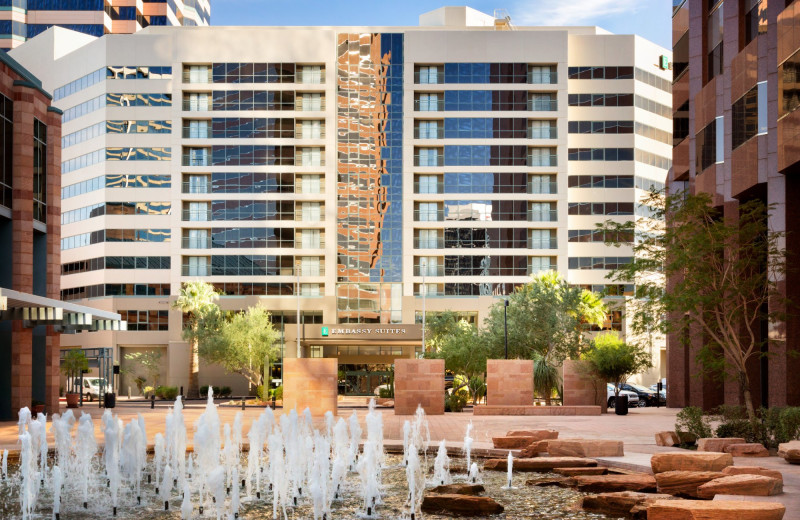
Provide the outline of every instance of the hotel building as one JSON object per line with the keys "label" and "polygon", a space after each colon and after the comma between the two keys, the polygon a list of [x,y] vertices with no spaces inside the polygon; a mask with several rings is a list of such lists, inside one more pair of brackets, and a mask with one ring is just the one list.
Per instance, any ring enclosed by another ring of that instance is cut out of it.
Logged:
{"label": "hotel building", "polygon": [[[395,357],[413,357],[420,349],[422,315],[450,309],[481,323],[490,306],[538,271],[556,269],[572,283],[608,292],[610,300],[620,304],[633,288],[607,284],[607,271],[631,258],[631,247],[607,247],[594,226],[607,219],[626,221],[647,213],[636,201],[652,186],[662,187],[670,164],[672,126],[670,52],[635,35],[612,35],[597,27],[519,27],[465,7],[447,7],[421,15],[419,27],[151,27],[132,35],[112,35],[99,39],[55,27],[10,53],[40,75],[63,111],[62,296],[122,314],[128,331],[70,335],[68,346],[113,346],[124,367],[124,353],[156,348],[165,353],[162,383],[187,385],[188,348],[181,336],[181,313],[169,309],[183,281],[202,278],[222,290],[221,307],[236,310],[262,302],[283,334],[283,356],[337,357],[348,381],[345,392],[368,393],[381,382]],[[228,385],[243,392],[244,380],[201,365],[200,384]],[[663,349],[654,346],[655,369],[645,377],[648,384],[659,378]],[[606,327],[625,331],[621,310],[616,310]]]}
{"label": "hotel building", "polygon": [[134,33],[150,25],[165,26],[206,26],[210,24],[210,4],[208,0],[0,0],[0,49],[8,50],[18,46],[52,26],[58,26],[98,37],[109,34]]}
{"label": "hotel building", "polygon": [[[758,333],[760,339],[767,339],[762,356],[753,359],[748,371],[755,406],[800,406],[800,390],[796,376],[800,371],[800,358],[797,354],[800,325],[797,297],[800,292],[800,272],[796,269],[800,243],[800,208],[788,203],[800,199],[800,149],[796,141],[800,132],[800,105],[798,72],[800,68],[800,29],[800,2],[786,1],[749,0],[737,2],[725,0],[675,0],[673,14],[674,85],[673,89],[674,163],[668,179],[669,190],[676,192],[686,189],[709,194],[726,219],[738,221],[739,204],[754,199],[773,205],[768,225],[774,231],[787,233],[782,247],[786,248],[789,268],[778,288],[793,304],[787,309],[769,308],[770,312],[781,310],[786,312],[784,319],[771,323],[763,322]],[[671,406],[700,406],[708,410],[721,404],[741,404],[738,382],[732,380],[721,382],[708,374],[702,375],[696,356],[702,334],[675,334],[668,336],[668,391]]]}

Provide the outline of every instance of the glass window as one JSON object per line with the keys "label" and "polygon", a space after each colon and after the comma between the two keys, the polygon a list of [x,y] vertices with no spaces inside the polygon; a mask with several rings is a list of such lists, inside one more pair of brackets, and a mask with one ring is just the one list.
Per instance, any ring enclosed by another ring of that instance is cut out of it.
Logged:
{"label": "glass window", "polygon": [[321,246],[321,233],[319,229],[305,229],[301,231],[301,244],[302,248],[307,249],[319,249]]}
{"label": "glass window", "polygon": [[205,249],[210,247],[208,237],[208,230],[204,229],[188,229],[188,236],[187,247],[191,249]]}
{"label": "glass window", "polygon": [[320,147],[312,147],[310,148],[301,148],[301,166],[322,166],[322,153]]}
{"label": "glass window", "polygon": [[528,74],[528,83],[535,84],[553,84],[557,83],[556,66],[553,65],[539,66],[534,65],[529,67]]}
{"label": "glass window", "polygon": [[301,134],[303,139],[317,139],[321,138],[322,120],[303,120],[302,123],[302,132]]}
{"label": "glass window", "polygon": [[440,212],[438,203],[434,202],[419,202],[418,205],[418,221],[437,221],[441,220],[439,217]]}
{"label": "glass window", "polygon": [[439,94],[435,93],[424,93],[419,95],[419,111],[439,111],[439,98],[440,100]]}
{"label": "glass window", "polygon": [[206,93],[189,93],[184,95],[184,109],[190,111],[209,111],[209,95]]}
{"label": "glass window", "polygon": [[321,93],[304,93],[301,97],[302,101],[301,106],[303,111],[318,111],[322,110],[322,97],[323,97]]}
{"label": "glass window", "polygon": [[419,66],[418,70],[419,74],[419,84],[436,84],[441,83],[442,78],[440,72],[440,66],[434,66]]}
{"label": "glass window", "polygon": [[419,187],[418,189],[418,193],[423,194],[435,194],[439,192],[438,188],[439,180],[439,175],[419,175],[418,178]]}
{"label": "glass window", "polygon": [[709,13],[707,21],[707,47],[708,51],[707,60],[707,80],[709,81],[714,77],[722,73],[723,67],[723,28],[724,24],[723,11],[724,2],[720,1]]}
{"label": "glass window", "polygon": [[767,15],[767,1],[757,0],[745,0],[744,5],[745,16],[744,20],[745,34],[744,44],[745,46],[755,39],[759,34],[766,33],[768,24]]}
{"label": "glass window", "polygon": [[418,231],[418,247],[421,249],[434,249],[440,247],[438,244],[439,233],[438,230],[428,229],[422,229]]}
{"label": "glass window", "polygon": [[301,220],[305,222],[321,222],[321,206],[319,202],[302,202],[301,209]]}
{"label": "glass window", "polygon": [[551,139],[556,138],[556,122],[551,120],[531,120],[529,123],[529,138],[536,139]]}
{"label": "glass window", "polygon": [[188,138],[209,138],[209,122],[204,120],[190,120],[189,123],[189,133]]}
{"label": "glass window", "polygon": [[191,276],[209,276],[209,263],[207,257],[187,257],[187,268],[186,275]]}
{"label": "glass window", "polygon": [[210,69],[208,65],[192,65],[188,67],[188,73],[189,83],[209,83],[211,78],[210,77]]}
{"label": "glass window", "polygon": [[302,65],[301,68],[301,83],[306,84],[322,84],[322,66],[318,65]]}
{"label": "glass window", "polygon": [[320,265],[320,257],[301,257],[301,264],[300,268],[301,270],[300,274],[304,276],[320,276],[321,272]]}
{"label": "glass window", "polygon": [[418,139],[435,139],[439,138],[439,121],[418,121]]}

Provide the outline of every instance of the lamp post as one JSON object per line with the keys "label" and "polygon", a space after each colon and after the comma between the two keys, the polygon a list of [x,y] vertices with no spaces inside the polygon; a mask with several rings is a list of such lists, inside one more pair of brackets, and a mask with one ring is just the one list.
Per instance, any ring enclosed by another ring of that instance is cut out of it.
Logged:
{"label": "lamp post", "polygon": [[426,320],[426,297],[427,289],[425,283],[425,276],[423,273],[421,290],[422,294],[422,351],[424,355],[425,349],[425,342]]}
{"label": "lamp post", "polygon": [[509,305],[509,300],[505,298],[504,303],[504,329],[505,351],[505,359],[508,360],[508,343],[507,320],[507,309]]}
{"label": "lamp post", "polygon": [[300,262],[297,262],[295,272],[296,270],[296,289],[297,299],[296,322],[296,339],[297,351],[296,358],[302,358],[301,342],[300,339],[301,329],[300,292],[300,269],[301,265]]}

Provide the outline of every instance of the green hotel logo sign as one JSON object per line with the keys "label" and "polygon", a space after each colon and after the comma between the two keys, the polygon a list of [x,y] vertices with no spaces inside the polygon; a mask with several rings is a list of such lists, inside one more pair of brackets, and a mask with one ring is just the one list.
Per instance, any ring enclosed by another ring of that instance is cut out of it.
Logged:
{"label": "green hotel logo sign", "polygon": [[321,336],[326,337],[329,335],[329,328],[325,326],[324,326],[322,327],[321,328]]}
{"label": "green hotel logo sign", "polygon": [[663,70],[668,70],[669,68],[669,60],[667,56],[665,55],[661,55],[659,61],[659,67]]}

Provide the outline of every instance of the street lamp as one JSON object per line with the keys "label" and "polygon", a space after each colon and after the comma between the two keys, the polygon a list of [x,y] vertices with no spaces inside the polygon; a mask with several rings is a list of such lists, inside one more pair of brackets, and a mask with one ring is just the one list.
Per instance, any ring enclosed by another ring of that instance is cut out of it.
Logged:
{"label": "street lamp", "polygon": [[301,341],[300,339],[301,329],[300,291],[300,276],[301,264],[300,262],[296,262],[295,270],[296,278],[297,311],[296,314],[296,344],[297,352],[296,354],[297,358],[302,358]]}
{"label": "street lamp", "polygon": [[426,297],[427,289],[425,283],[425,276],[423,273],[422,280],[422,284],[421,288],[422,296],[422,352],[424,355],[425,349],[425,339],[426,317]]}
{"label": "street lamp", "polygon": [[508,360],[508,343],[507,320],[507,309],[509,305],[509,300],[505,298],[504,303],[504,328],[505,350],[505,359]]}

